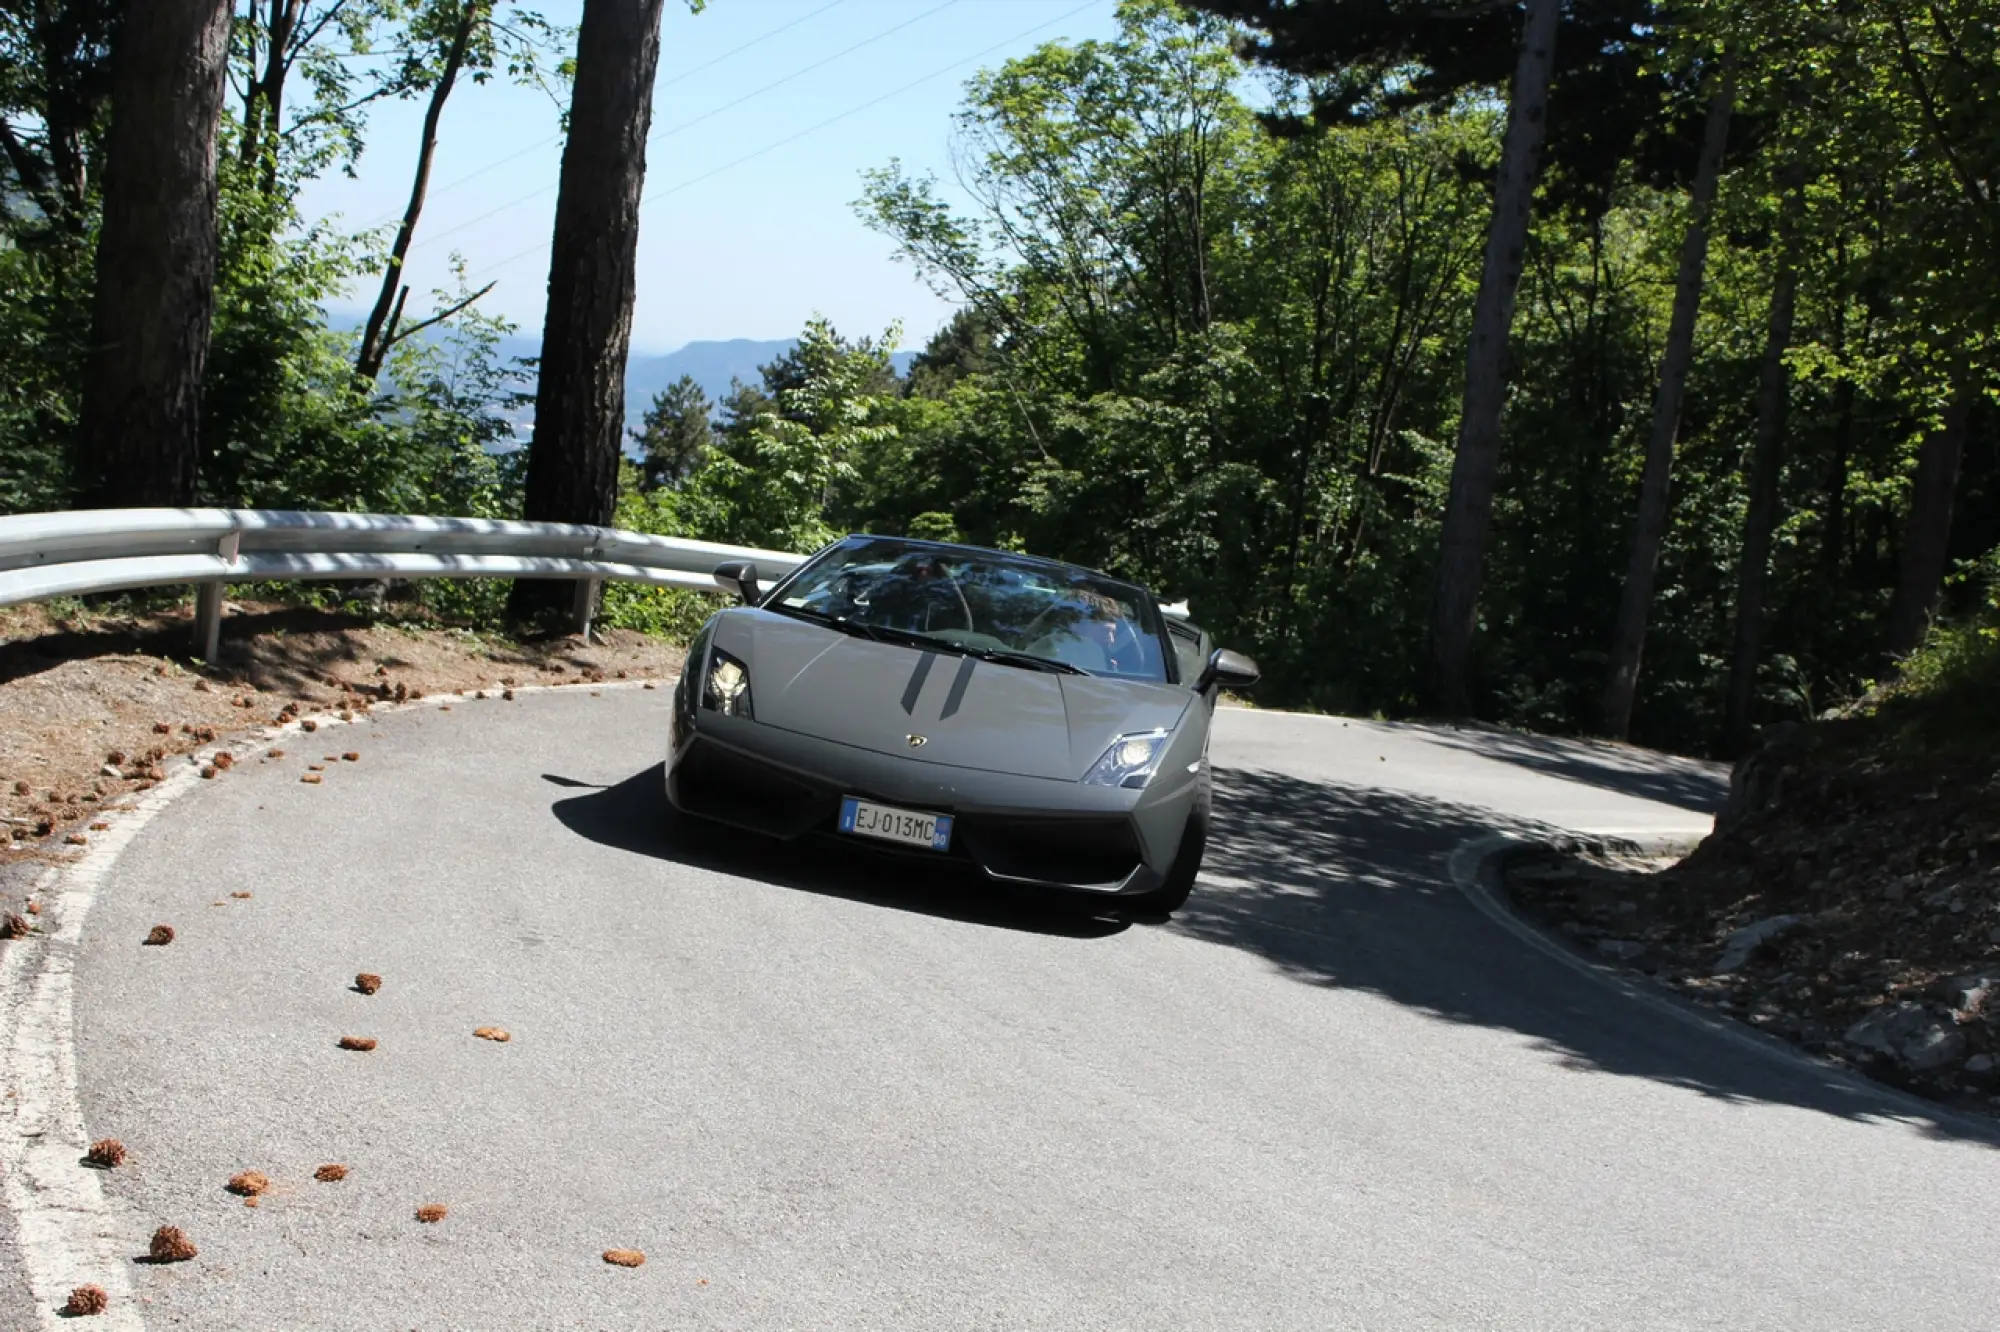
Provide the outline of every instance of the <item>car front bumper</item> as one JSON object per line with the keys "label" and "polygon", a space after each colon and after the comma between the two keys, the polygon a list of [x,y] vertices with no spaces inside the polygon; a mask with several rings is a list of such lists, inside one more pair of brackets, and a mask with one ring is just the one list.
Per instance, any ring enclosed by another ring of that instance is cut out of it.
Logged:
{"label": "car front bumper", "polygon": [[[906,759],[707,712],[680,728],[666,767],[667,798],[681,812],[785,840],[820,836],[925,862],[975,868],[991,880],[1048,886],[1106,896],[1139,896],[1162,885],[1206,773],[1162,774],[1141,791],[963,769]],[[840,802],[847,796],[954,817],[951,847],[944,854],[838,832]]]}

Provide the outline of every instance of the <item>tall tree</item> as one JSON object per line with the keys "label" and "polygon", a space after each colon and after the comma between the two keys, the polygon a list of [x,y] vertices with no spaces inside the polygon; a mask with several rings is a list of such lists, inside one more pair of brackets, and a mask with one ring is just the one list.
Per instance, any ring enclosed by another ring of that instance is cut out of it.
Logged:
{"label": "tall tree", "polygon": [[1633,139],[1655,114],[1660,80],[1642,70],[1643,58],[1659,41],[1660,23],[1651,0],[1509,0],[1445,6],[1425,0],[1191,0],[1195,7],[1243,20],[1261,34],[1247,49],[1251,57],[1314,80],[1315,121],[1324,126],[1454,102],[1468,91],[1510,84],[1507,120],[1466,360],[1459,429],[1437,560],[1423,692],[1434,708],[1457,716],[1472,710],[1472,658],[1484,552],[1492,513],[1508,372],[1508,345],[1526,246],[1531,203],[1547,154],[1566,163],[1566,186],[1591,211],[1601,210]]}
{"label": "tall tree", "polygon": [[[416,33],[397,29],[421,24],[432,4],[401,0],[248,0],[236,24],[230,82],[240,107],[235,153],[245,168],[254,168],[260,190],[274,198],[284,185],[283,159],[307,159],[310,170],[340,162],[351,170],[362,149],[363,118],[371,105],[392,96],[405,96],[423,85],[425,44]],[[293,103],[294,77],[304,83],[304,97]]]}
{"label": "tall tree", "polygon": [[[524,509],[529,520],[595,524],[609,523],[614,513],[624,420],[623,381],[629,347],[640,204],[664,0],[585,0],[579,32],[569,124],[561,168]],[[566,589],[548,580],[520,580],[511,592],[509,611],[519,619],[562,605]]]}
{"label": "tall tree", "polygon": [[1735,99],[1734,55],[1725,53],[1708,108],[1686,230],[1681,249],[1672,311],[1659,374],[1629,566],[1620,600],[1602,706],[1603,728],[1608,735],[1622,740],[1628,734],[1660,553],[1668,523],[1672,466],[1680,428],[1685,385],[1693,359],[1695,330],[1701,301],[1708,250],[1710,221]]}
{"label": "tall tree", "polygon": [[667,388],[658,393],[645,414],[640,429],[631,433],[642,452],[641,476],[643,486],[649,490],[680,485],[701,465],[715,438],[710,418],[713,406],[693,376],[684,375]]}
{"label": "tall tree", "polygon": [[0,153],[21,194],[34,203],[45,219],[73,234],[82,233],[88,221],[93,159],[110,82],[109,51],[122,8],[115,0],[25,0],[0,11]]}
{"label": "tall tree", "polygon": [[1920,447],[1900,557],[1898,579],[1888,615],[1886,649],[1893,659],[1908,655],[1922,640],[1947,567],[1952,516],[1971,406],[1980,385],[1968,367],[1960,367],[1941,416]]}
{"label": "tall tree", "polygon": [[881,382],[901,330],[893,327],[880,339],[843,340],[824,317],[813,317],[789,357],[765,369],[765,393],[754,396],[740,383],[724,403],[730,418],[721,437],[683,493],[699,536],[779,549],[810,550],[836,535],[828,520],[838,514],[838,497],[857,481],[857,464],[867,452],[895,441],[900,431],[887,418],[892,401],[871,387]]}
{"label": "tall tree", "polygon": [[1727,749],[1739,752],[1749,741],[1771,547],[1777,523],[1785,425],[1790,386],[1785,359],[1791,344],[1800,276],[1796,219],[1803,206],[1803,174],[1794,172],[1789,182],[1780,229],[1777,265],[1770,302],[1760,376],[1757,420],[1748,471],[1748,496],[1738,574],[1731,661],[1725,705],[1724,742]]}
{"label": "tall tree", "polygon": [[217,190],[216,144],[232,5],[229,0],[148,0],[128,7],[116,42],[91,348],[85,374],[78,452],[82,500],[96,506],[188,504],[196,498],[200,388],[214,302]]}
{"label": "tall tree", "polygon": [[446,7],[452,11],[438,36],[441,53],[422,124],[418,158],[405,210],[393,241],[374,306],[366,322],[356,361],[356,378],[365,388],[374,386],[386,357],[398,338],[398,328],[409,289],[402,281],[404,265],[426,199],[442,114],[480,26],[490,18],[493,0],[467,0]]}
{"label": "tall tree", "polygon": [[1466,377],[1458,441],[1446,507],[1430,633],[1426,690],[1433,704],[1451,716],[1467,714],[1472,708],[1472,654],[1484,546],[1490,521],[1501,440],[1500,428],[1505,396],[1508,340],[1522,267],[1531,202],[1544,144],[1548,94],[1561,0],[1530,0],[1509,106],[1508,119],[1466,363]]}

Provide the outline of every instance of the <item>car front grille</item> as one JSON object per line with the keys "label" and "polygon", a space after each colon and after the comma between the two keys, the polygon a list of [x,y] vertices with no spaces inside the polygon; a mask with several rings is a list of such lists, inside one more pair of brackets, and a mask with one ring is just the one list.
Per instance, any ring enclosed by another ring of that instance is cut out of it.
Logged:
{"label": "car front grille", "polygon": [[1140,850],[1129,820],[1123,817],[1040,817],[967,815],[956,824],[955,840],[962,839],[973,857],[997,875],[1063,884],[1100,885],[1123,881],[1140,862]]}

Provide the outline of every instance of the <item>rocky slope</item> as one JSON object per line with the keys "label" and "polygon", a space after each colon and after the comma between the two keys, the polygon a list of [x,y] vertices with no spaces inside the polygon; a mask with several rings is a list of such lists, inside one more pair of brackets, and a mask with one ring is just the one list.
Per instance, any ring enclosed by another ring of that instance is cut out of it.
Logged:
{"label": "rocky slope", "polygon": [[1871,716],[1780,729],[1734,770],[1731,802],[1713,833],[1686,859],[1668,866],[1550,849],[1523,854],[1508,867],[1508,888],[1520,908],[1601,958],[1643,971],[1689,996],[1817,1054],[1957,1108],[2000,1113],[2000,754],[1973,739],[1977,728],[1939,744],[1933,716],[1915,731],[1908,716]]}

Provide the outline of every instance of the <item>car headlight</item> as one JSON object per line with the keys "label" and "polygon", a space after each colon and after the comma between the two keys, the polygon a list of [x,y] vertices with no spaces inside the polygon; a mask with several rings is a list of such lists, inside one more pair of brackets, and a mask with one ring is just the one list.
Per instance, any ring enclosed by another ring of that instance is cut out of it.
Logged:
{"label": "car headlight", "polygon": [[713,648],[710,654],[702,698],[703,707],[726,715],[754,719],[747,665],[719,648]]}
{"label": "car headlight", "polygon": [[1170,733],[1164,729],[1120,736],[1112,743],[1082,779],[1083,783],[1130,788],[1143,788],[1153,774],[1167,746]]}

